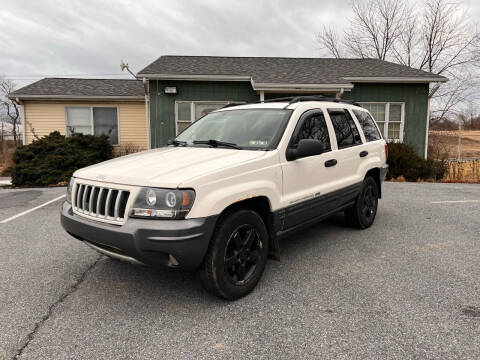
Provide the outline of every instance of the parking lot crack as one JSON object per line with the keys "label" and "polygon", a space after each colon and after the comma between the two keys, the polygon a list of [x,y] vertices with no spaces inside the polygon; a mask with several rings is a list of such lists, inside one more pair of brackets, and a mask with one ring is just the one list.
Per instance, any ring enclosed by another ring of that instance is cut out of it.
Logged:
{"label": "parking lot crack", "polygon": [[19,349],[15,353],[11,359],[19,359],[22,355],[25,350],[46,321],[52,316],[56,308],[65,301],[67,297],[68,297],[76,291],[85,279],[89,272],[91,272],[98,262],[102,259],[103,255],[99,255],[93,263],[87,268],[83,272],[78,279],[74,281],[74,283],[63,292],[57,301],[50,305],[46,313],[39,321],[35,323],[33,330],[26,336],[25,340]]}

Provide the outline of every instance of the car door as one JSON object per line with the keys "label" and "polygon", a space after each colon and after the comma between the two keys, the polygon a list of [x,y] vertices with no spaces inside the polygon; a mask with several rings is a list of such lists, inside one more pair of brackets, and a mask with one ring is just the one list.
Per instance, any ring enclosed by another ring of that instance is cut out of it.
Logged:
{"label": "car door", "polygon": [[366,110],[354,109],[350,109],[351,114],[356,118],[364,137],[364,143],[360,152],[361,161],[367,165],[369,163],[376,162],[383,163],[384,161],[385,145],[380,134],[380,132],[373,118]]}
{"label": "car door", "polygon": [[352,117],[347,109],[341,108],[327,108],[328,116],[332,124],[334,130],[337,148],[332,155],[336,162],[335,168],[338,178],[336,186],[342,190],[339,194],[342,198],[342,202],[349,201],[356,196],[359,186],[363,179],[360,166],[362,157],[361,155],[363,142],[359,131]]}
{"label": "car door", "polygon": [[312,139],[320,141],[323,145],[325,150],[322,154],[297,159],[290,161],[285,160],[282,164],[283,182],[283,190],[286,207],[284,209],[284,230],[288,229],[314,218],[329,210],[324,207],[326,203],[321,200],[323,195],[332,190],[332,184],[337,176],[334,167],[330,167],[325,165],[332,157],[332,147],[333,131],[326,121],[324,113],[321,109],[315,109],[304,112],[298,121],[288,145],[289,148],[295,148],[300,140],[305,139]]}

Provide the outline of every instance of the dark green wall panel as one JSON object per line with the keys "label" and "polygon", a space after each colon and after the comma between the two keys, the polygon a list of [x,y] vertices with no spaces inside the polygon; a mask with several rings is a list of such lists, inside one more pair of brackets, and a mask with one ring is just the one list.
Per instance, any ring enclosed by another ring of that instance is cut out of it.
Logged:
{"label": "dark green wall panel", "polygon": [[[152,147],[159,147],[165,145],[165,140],[175,137],[175,120],[174,107],[175,101],[235,101],[254,102],[259,100],[259,96],[252,88],[250,82],[212,82],[190,81],[160,81],[150,80],[150,112]],[[356,83],[352,91],[344,93],[343,98],[363,102],[405,102],[404,142],[412,144],[420,156],[424,155],[427,108],[428,84],[374,84]],[[177,86],[178,95],[167,95],[162,93],[165,86]],[[282,94],[265,94],[266,98],[286,96]]]}
{"label": "dark green wall panel", "polygon": [[343,98],[361,102],[405,102],[405,115],[404,134],[403,141],[412,145],[420,156],[424,156],[428,97],[429,84],[369,84],[359,83],[355,85],[351,92],[345,92]]}

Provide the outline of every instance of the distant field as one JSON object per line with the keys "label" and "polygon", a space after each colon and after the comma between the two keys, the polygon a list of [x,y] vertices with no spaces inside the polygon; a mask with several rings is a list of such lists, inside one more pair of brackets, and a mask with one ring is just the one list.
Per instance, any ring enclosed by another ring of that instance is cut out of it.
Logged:
{"label": "distant field", "polygon": [[[458,158],[458,131],[429,131],[429,143],[433,143],[435,142],[445,149],[448,154],[448,158]],[[480,130],[470,130],[468,131],[462,131],[461,152],[461,158],[480,158]]]}

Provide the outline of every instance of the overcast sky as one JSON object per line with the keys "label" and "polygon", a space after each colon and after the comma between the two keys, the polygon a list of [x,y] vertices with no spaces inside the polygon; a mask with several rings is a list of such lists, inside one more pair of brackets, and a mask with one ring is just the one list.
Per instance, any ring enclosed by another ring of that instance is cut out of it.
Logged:
{"label": "overcast sky", "polygon": [[[93,77],[104,77],[108,74],[120,74],[119,64],[121,59],[128,61],[132,70],[137,72],[160,56],[168,54],[187,55],[276,56],[301,57],[314,57],[322,55],[315,41],[315,34],[326,24],[345,24],[345,19],[350,13],[349,0],[278,0],[274,1],[248,0],[181,0],[140,0],[105,1],[101,0],[62,1],[58,0],[2,0],[0,7],[0,74],[12,79],[19,85],[24,85],[45,76],[64,75],[89,75]],[[480,5],[478,0],[469,0],[465,1],[473,17],[480,17]]]}

